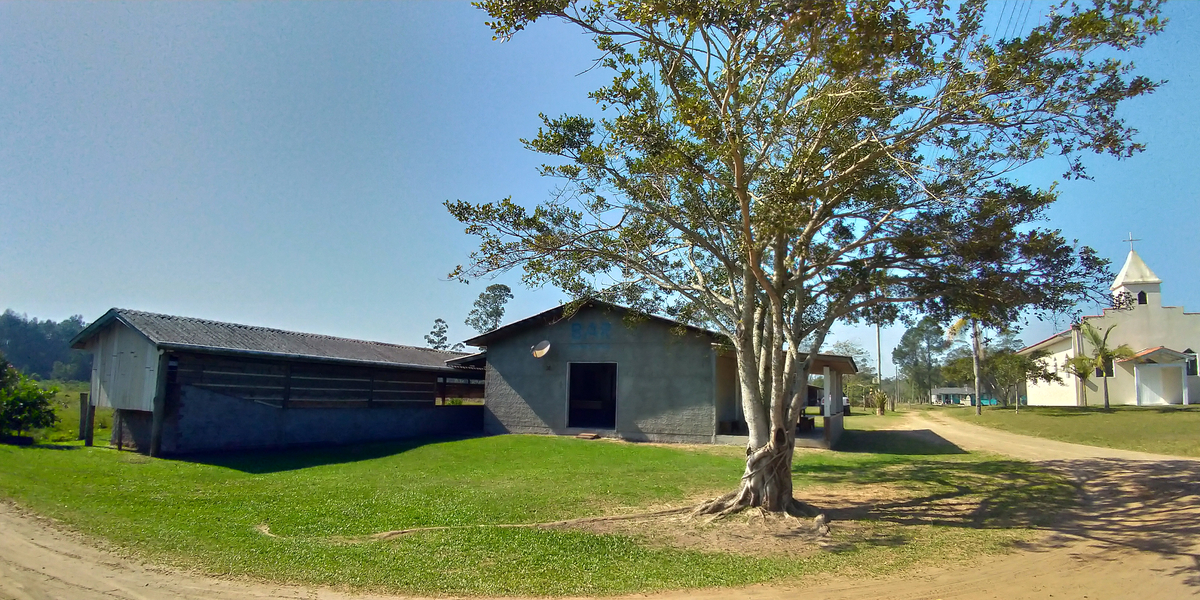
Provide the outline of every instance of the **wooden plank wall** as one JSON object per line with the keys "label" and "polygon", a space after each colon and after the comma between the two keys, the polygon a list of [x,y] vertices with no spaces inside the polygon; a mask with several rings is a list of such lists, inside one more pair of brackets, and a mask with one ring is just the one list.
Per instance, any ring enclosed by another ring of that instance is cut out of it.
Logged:
{"label": "wooden plank wall", "polygon": [[276,361],[196,354],[175,354],[178,358],[177,384],[190,385],[226,395],[243,398],[279,407],[296,408],[339,407],[361,407],[399,403],[434,403],[444,385],[439,385],[437,373],[333,364]]}

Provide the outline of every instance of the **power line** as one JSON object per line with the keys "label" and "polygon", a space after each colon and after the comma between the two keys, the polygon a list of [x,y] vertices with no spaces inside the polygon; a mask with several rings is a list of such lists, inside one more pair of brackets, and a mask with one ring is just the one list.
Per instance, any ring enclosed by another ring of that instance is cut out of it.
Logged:
{"label": "power line", "polygon": [[1004,0],[1004,5],[1003,3],[1002,9],[996,24],[993,29],[992,38],[995,38],[999,32],[999,28],[1004,18],[1004,14],[1008,8],[1009,4],[1009,0]]}

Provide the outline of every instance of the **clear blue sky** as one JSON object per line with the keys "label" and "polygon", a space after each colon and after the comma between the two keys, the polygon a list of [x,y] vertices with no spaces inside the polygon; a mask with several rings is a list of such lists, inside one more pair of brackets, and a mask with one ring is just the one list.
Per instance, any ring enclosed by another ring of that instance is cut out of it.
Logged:
{"label": "clear blue sky", "polygon": [[[544,199],[552,182],[534,173],[540,157],[523,149],[518,139],[535,133],[539,115],[594,110],[585,93],[602,82],[602,72],[584,74],[594,54],[587,37],[556,23],[537,24],[506,44],[492,42],[482,13],[463,3],[28,3],[0,2],[0,307],[56,320],[77,313],[89,320],[116,306],[336,335],[419,345],[436,317],[448,320],[454,340],[471,335],[462,321],[486,281],[463,286],[444,277],[474,246],[441,205],[445,199],[494,200],[510,195],[524,203]],[[1130,230],[1139,238],[1138,251],[1164,281],[1164,301],[1200,311],[1200,217],[1200,108],[1200,3],[1178,2],[1167,6],[1168,30],[1134,55],[1143,74],[1171,81],[1156,95],[1130,103],[1124,112],[1150,149],[1131,160],[1090,159],[1095,181],[1065,183],[1050,224],[1120,264],[1129,246],[1121,241]],[[562,297],[556,290],[527,290],[512,276],[500,278],[516,290],[507,317],[519,318],[555,305]],[[1027,183],[1045,184],[1065,169],[1056,161],[1021,172]],[[836,336],[874,346],[874,332],[841,329]],[[1034,323],[1024,337],[1031,341],[1050,333],[1050,326]],[[885,364],[900,331],[884,331]]]}

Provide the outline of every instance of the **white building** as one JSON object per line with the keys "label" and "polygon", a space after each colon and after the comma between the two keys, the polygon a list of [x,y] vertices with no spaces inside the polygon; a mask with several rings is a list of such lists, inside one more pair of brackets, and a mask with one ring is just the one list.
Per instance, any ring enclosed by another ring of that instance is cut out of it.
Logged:
{"label": "white building", "polygon": [[1066,362],[1078,354],[1091,355],[1093,349],[1077,326],[1021,350],[1024,355],[1039,350],[1050,352],[1045,363],[1061,375],[1062,383],[1027,383],[1027,396],[1029,405],[1058,406],[1103,405],[1104,383],[1108,383],[1110,404],[1143,406],[1200,403],[1200,379],[1197,375],[1197,352],[1200,348],[1200,313],[1185,313],[1182,307],[1161,306],[1161,281],[1132,248],[1123,267],[1110,288],[1115,296],[1126,292],[1135,300],[1130,310],[1105,309],[1102,315],[1083,317],[1085,321],[1102,334],[1113,326],[1107,344],[1111,349],[1126,343],[1137,354],[1129,359],[1117,361],[1104,371],[1098,370],[1085,383],[1065,370]]}

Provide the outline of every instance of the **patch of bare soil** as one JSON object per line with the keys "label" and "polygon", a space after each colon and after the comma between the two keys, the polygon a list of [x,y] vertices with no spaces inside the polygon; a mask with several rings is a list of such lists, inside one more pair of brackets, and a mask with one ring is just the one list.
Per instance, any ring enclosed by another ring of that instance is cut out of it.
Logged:
{"label": "patch of bare soil", "polygon": [[[714,521],[707,517],[693,517],[686,513],[647,516],[629,519],[605,520],[586,520],[558,525],[595,533],[624,535],[636,538],[650,546],[761,556],[782,555],[802,557],[830,546],[829,537],[813,519],[775,515],[756,510],[748,510]],[[796,499],[827,509],[826,515],[837,514],[841,520],[829,523],[829,527],[834,528],[843,542],[871,536],[872,531],[857,520],[873,516],[872,508],[901,499],[914,499],[920,495],[915,492],[884,484],[869,485],[808,487]],[[977,509],[978,502],[963,501],[958,511],[963,513]]]}

